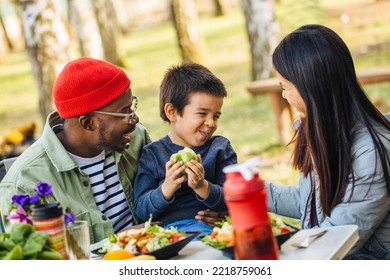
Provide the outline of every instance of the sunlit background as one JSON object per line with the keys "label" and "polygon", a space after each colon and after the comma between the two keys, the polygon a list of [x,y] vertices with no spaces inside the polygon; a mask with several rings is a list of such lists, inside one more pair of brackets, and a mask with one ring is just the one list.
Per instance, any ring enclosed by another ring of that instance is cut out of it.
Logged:
{"label": "sunlit background", "polygon": [[[264,177],[286,183],[296,183],[296,173],[289,166],[291,147],[286,147],[279,142],[275,119],[271,107],[268,94],[252,97],[245,88],[251,81],[251,56],[244,14],[239,0],[223,1],[227,8],[223,15],[217,16],[215,2],[211,0],[193,0],[198,18],[198,26],[204,45],[204,54],[203,63],[224,82],[228,90],[228,97],[225,101],[217,133],[229,138],[239,157],[240,162],[254,156],[260,156],[264,159],[262,173]],[[182,61],[176,33],[172,20],[169,0],[112,0],[121,31],[118,52],[123,60],[123,66],[132,81],[132,90],[140,99],[138,115],[149,131],[153,139],[158,139],[167,133],[168,125],[159,118],[158,105],[159,84],[167,68]],[[350,48],[358,71],[370,69],[390,67],[390,0],[276,0],[267,2],[273,5],[276,21],[280,27],[279,39],[296,28],[307,23],[318,23],[326,25],[338,32]],[[0,0],[0,11],[2,21],[0,55],[0,135],[6,135],[11,128],[18,127],[32,120],[37,126],[36,133],[39,137],[43,123],[39,110],[39,95],[37,83],[32,73],[32,65],[26,51],[21,19],[21,6],[13,1]],[[364,86],[369,96],[382,112],[390,112],[390,83]],[[62,35],[70,37],[70,58],[80,57],[80,49],[76,34],[77,30],[68,15],[68,1],[60,1],[63,18],[66,28]]]}

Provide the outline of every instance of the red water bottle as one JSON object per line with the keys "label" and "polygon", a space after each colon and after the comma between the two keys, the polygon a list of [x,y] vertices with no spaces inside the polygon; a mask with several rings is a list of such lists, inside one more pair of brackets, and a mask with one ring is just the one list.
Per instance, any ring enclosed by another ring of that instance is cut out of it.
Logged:
{"label": "red water bottle", "polygon": [[258,158],[255,158],[244,163],[229,166],[224,169],[226,176],[226,180],[224,184],[224,194],[231,219],[235,241],[235,259],[240,260],[274,260],[278,259],[278,249],[276,240],[273,234],[269,216],[268,216],[266,192],[263,180],[259,178],[258,172],[256,165]]}

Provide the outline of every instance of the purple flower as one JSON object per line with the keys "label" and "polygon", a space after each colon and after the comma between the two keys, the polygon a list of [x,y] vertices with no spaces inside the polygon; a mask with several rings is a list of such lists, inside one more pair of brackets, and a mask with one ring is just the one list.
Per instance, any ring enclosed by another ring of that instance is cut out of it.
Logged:
{"label": "purple flower", "polygon": [[25,194],[17,194],[19,195],[14,195],[12,198],[12,203],[13,205],[17,205],[17,208],[12,210],[10,215],[7,216],[7,219],[12,223],[27,223],[32,224],[32,219],[29,215],[29,213],[28,209],[30,204],[33,204],[39,202],[39,197],[36,193],[30,197],[29,195]]}
{"label": "purple flower", "polygon": [[36,188],[37,192],[40,197],[44,197],[52,194],[52,186],[50,184],[43,182],[38,182]]}
{"label": "purple flower", "polygon": [[[24,194],[17,194],[12,197],[12,205],[10,213],[6,218],[12,223],[27,223],[32,224],[32,218],[33,217],[29,216],[31,211],[29,206],[36,204],[47,204],[46,197],[53,194],[51,185],[47,183],[43,182],[38,182],[36,186],[36,192],[31,196]],[[66,208],[65,219],[65,224],[74,223],[76,219],[76,215],[68,208]]]}
{"label": "purple flower", "polygon": [[39,202],[39,198],[40,199],[38,194],[36,193],[32,195],[29,201],[29,204],[35,204]]}
{"label": "purple flower", "polygon": [[18,221],[22,223],[25,223],[32,224],[32,219],[29,215],[28,217],[27,214],[23,207],[20,204],[17,209],[17,213],[8,215],[7,218],[7,219],[11,221],[14,220]]}
{"label": "purple flower", "polygon": [[76,219],[76,215],[72,212],[68,212],[68,208],[67,211],[65,214],[65,223],[66,225],[70,223],[74,223]]}
{"label": "purple flower", "polygon": [[30,203],[30,196],[26,194],[20,194],[18,195],[14,195],[12,198],[12,204],[17,204],[21,206],[25,206],[25,205]]}

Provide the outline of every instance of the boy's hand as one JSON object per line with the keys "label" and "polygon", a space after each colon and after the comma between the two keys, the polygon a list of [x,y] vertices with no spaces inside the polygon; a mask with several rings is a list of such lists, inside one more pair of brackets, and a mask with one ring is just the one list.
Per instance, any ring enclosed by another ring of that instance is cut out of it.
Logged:
{"label": "boy's hand", "polygon": [[165,180],[161,187],[164,198],[169,202],[172,198],[175,192],[180,188],[182,183],[186,180],[186,176],[182,174],[184,172],[186,168],[183,163],[184,162],[178,161],[177,163],[175,159],[170,159],[166,164],[166,171]]}
{"label": "boy's hand", "polygon": [[202,160],[200,155],[198,153],[197,158],[198,156],[198,161],[194,160],[192,160],[187,163],[187,167],[185,170],[186,174],[187,172],[188,180],[188,186],[192,188],[200,197],[205,198],[206,198],[208,194],[209,188],[208,182],[205,180],[204,175],[205,172],[202,164]]}

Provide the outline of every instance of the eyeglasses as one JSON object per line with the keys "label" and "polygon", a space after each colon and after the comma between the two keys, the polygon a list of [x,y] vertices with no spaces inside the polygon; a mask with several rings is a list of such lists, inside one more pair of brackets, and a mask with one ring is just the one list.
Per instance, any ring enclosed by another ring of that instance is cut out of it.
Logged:
{"label": "eyeglasses", "polygon": [[136,113],[135,115],[135,113],[137,109],[139,99],[137,96],[133,96],[132,101],[132,105],[128,108],[130,109],[130,113],[119,113],[100,111],[93,111],[91,112],[98,113],[113,116],[125,118],[129,118],[128,119],[127,121],[130,126],[135,120]]}

